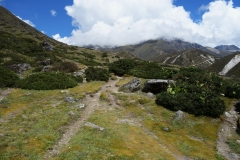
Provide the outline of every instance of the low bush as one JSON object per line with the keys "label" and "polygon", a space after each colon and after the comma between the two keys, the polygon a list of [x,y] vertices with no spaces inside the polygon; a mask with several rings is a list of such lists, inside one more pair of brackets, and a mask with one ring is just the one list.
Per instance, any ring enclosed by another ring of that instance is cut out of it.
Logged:
{"label": "low bush", "polygon": [[138,63],[137,61],[129,59],[119,59],[119,60],[114,62],[109,65],[109,71],[115,74],[115,75],[122,76],[125,74],[128,74],[131,69],[135,67]]}
{"label": "low bush", "polygon": [[77,64],[73,62],[64,62],[57,64],[52,67],[51,70],[54,71],[59,71],[67,73],[74,72],[78,71],[79,68]]}
{"label": "low bush", "polygon": [[86,76],[86,80],[89,82],[90,81],[108,81],[110,76],[109,72],[108,71],[108,70],[100,68],[99,68],[90,67],[86,69],[85,72]]}
{"label": "low bush", "polygon": [[33,74],[24,79],[19,82],[18,87],[23,89],[38,90],[45,90],[62,89],[71,88],[77,86],[77,82],[69,76],[65,75],[67,74],[61,73],[47,72],[45,73],[41,73]]}
{"label": "low bush", "polygon": [[77,82],[82,83],[83,81],[83,77],[81,76],[77,76],[71,75],[71,78],[75,80]]}
{"label": "low bush", "polygon": [[177,73],[176,72],[175,70],[165,69],[161,67],[158,63],[154,62],[142,61],[138,61],[130,59],[121,59],[119,60],[114,62],[110,64],[109,69],[109,71],[114,73],[115,75],[122,76],[125,74],[127,74],[142,78],[149,79],[165,79],[172,78],[173,74]]}
{"label": "low bush", "polygon": [[15,87],[16,84],[19,80],[19,78],[14,72],[7,68],[5,68],[1,66],[0,67],[0,88],[7,87]]}
{"label": "low bush", "polygon": [[223,114],[226,108],[224,101],[221,99],[219,95],[209,89],[202,88],[198,86],[191,85],[187,85],[187,86],[182,88],[178,91],[173,91],[176,90],[172,88],[170,92],[168,88],[168,91],[160,93],[156,96],[156,103],[174,111],[181,110],[197,116],[203,115],[211,117],[218,117]]}
{"label": "low bush", "polygon": [[203,115],[211,117],[218,117],[223,114],[226,108],[224,101],[220,97],[220,93],[224,93],[224,89],[223,80],[215,74],[207,72],[198,68],[190,67],[188,68],[181,68],[179,72],[173,77],[176,82],[174,85],[168,87],[168,90],[157,95],[156,103],[174,111],[180,110],[185,111],[196,116]]}

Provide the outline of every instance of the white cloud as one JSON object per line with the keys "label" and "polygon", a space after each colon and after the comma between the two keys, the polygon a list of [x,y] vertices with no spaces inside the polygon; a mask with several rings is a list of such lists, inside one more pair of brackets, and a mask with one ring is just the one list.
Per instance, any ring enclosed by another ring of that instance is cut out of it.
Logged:
{"label": "white cloud", "polygon": [[66,43],[80,46],[92,44],[93,45],[100,45],[117,46],[129,44],[135,44],[146,40],[159,38],[163,37],[168,38],[180,38],[191,42],[195,42],[212,47],[219,44],[235,44],[240,46],[240,25],[239,21],[240,13],[240,8],[234,8],[232,0],[228,1],[222,0],[217,0],[210,3],[206,6],[200,7],[203,12],[202,19],[201,21],[195,22],[190,18],[190,13],[184,10],[182,6],[173,6],[173,0],[119,0],[74,0],[72,6],[66,6],[65,8],[69,16],[73,18],[72,24],[78,28],[74,30],[73,29],[71,37],[62,37],[58,34],[54,35],[53,38]]}
{"label": "white cloud", "polygon": [[34,25],[30,20],[24,20],[20,17],[19,16],[15,16],[24,22],[28,24],[33,27],[35,27],[35,23]]}
{"label": "white cloud", "polygon": [[54,10],[52,10],[50,11],[52,16],[56,16],[57,14],[58,13]]}

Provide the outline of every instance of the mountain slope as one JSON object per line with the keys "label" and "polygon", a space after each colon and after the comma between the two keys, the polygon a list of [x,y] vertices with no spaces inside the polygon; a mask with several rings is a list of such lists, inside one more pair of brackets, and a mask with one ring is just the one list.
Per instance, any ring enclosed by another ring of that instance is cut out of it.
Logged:
{"label": "mountain slope", "polygon": [[0,64],[7,67],[14,65],[26,63],[31,65],[31,69],[39,71],[49,64],[52,66],[65,61],[72,62],[76,63],[79,67],[89,66],[87,65],[95,66],[104,65],[112,61],[119,59],[122,55],[110,54],[107,52],[98,51],[90,49],[73,46],[68,45],[57,41],[49,37],[21,20],[14,15],[4,7],[0,6],[0,56]]}
{"label": "mountain slope", "polygon": [[124,51],[122,50],[129,52],[139,58],[145,60],[153,60],[157,57],[166,55],[167,54],[182,51],[190,49],[198,49],[211,54],[215,54],[215,52],[213,52],[202,46],[196,43],[191,43],[187,42],[177,39],[173,40],[160,39],[156,40],[151,40],[135,45],[133,45],[118,47],[110,49],[112,51],[117,52]]}
{"label": "mountain slope", "polygon": [[191,49],[193,50],[184,50],[186,51],[177,52],[165,55],[166,56],[160,56],[155,58],[154,60],[160,62],[164,64],[169,64],[183,66],[185,67],[190,66],[194,66],[202,68],[205,68],[213,64],[218,58],[206,52],[196,49]]}
{"label": "mountain slope", "polygon": [[215,63],[209,67],[209,70],[219,73],[220,75],[233,76],[240,77],[240,52],[237,52],[237,53],[229,55],[229,56],[224,57],[220,59]]}

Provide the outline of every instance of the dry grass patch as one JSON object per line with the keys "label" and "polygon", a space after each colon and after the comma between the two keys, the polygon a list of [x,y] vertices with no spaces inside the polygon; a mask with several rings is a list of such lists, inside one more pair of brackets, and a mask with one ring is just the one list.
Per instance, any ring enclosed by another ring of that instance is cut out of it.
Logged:
{"label": "dry grass patch", "polygon": [[[67,125],[77,120],[81,115],[81,110],[80,110],[72,104],[63,101],[66,95],[67,94],[74,95],[77,97],[83,96],[87,93],[93,93],[97,92],[104,83],[102,82],[90,82],[92,83],[83,84],[74,88],[69,89],[68,92],[61,92],[61,90],[41,91],[28,90],[16,89],[4,99],[9,103],[5,106],[0,108],[1,121],[0,122],[0,147],[1,159],[5,160],[12,159],[42,159],[47,150],[51,148],[61,137],[67,128]],[[74,113],[74,115],[69,113],[69,112]]]}

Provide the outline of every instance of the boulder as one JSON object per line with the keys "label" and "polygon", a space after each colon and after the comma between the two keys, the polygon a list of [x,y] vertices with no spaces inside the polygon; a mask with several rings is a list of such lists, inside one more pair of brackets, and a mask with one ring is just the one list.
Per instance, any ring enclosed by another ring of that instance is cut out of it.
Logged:
{"label": "boulder", "polygon": [[186,116],[184,112],[180,110],[176,112],[174,116],[173,114],[173,119],[175,120],[179,120],[177,121],[182,120],[186,117]]}
{"label": "boulder", "polygon": [[146,93],[150,92],[154,94],[158,94],[159,93],[167,90],[167,89],[168,84],[172,84],[176,83],[172,80],[155,79],[154,79],[150,79],[146,81],[142,89],[142,91]]}
{"label": "boulder", "polygon": [[10,69],[16,73],[20,74],[25,71],[30,69],[31,68],[30,64],[24,63],[22,64],[14,64],[9,66]]}
{"label": "boulder", "polygon": [[149,92],[147,94],[148,99],[149,98],[155,98],[155,95],[153,93]]}
{"label": "boulder", "polygon": [[121,87],[121,90],[126,92],[130,92],[128,91],[133,92],[134,92],[139,90],[142,83],[138,78],[134,77],[131,81]]}
{"label": "boulder", "polygon": [[165,126],[161,128],[163,129],[162,130],[166,132],[171,132],[171,129],[169,127]]}

